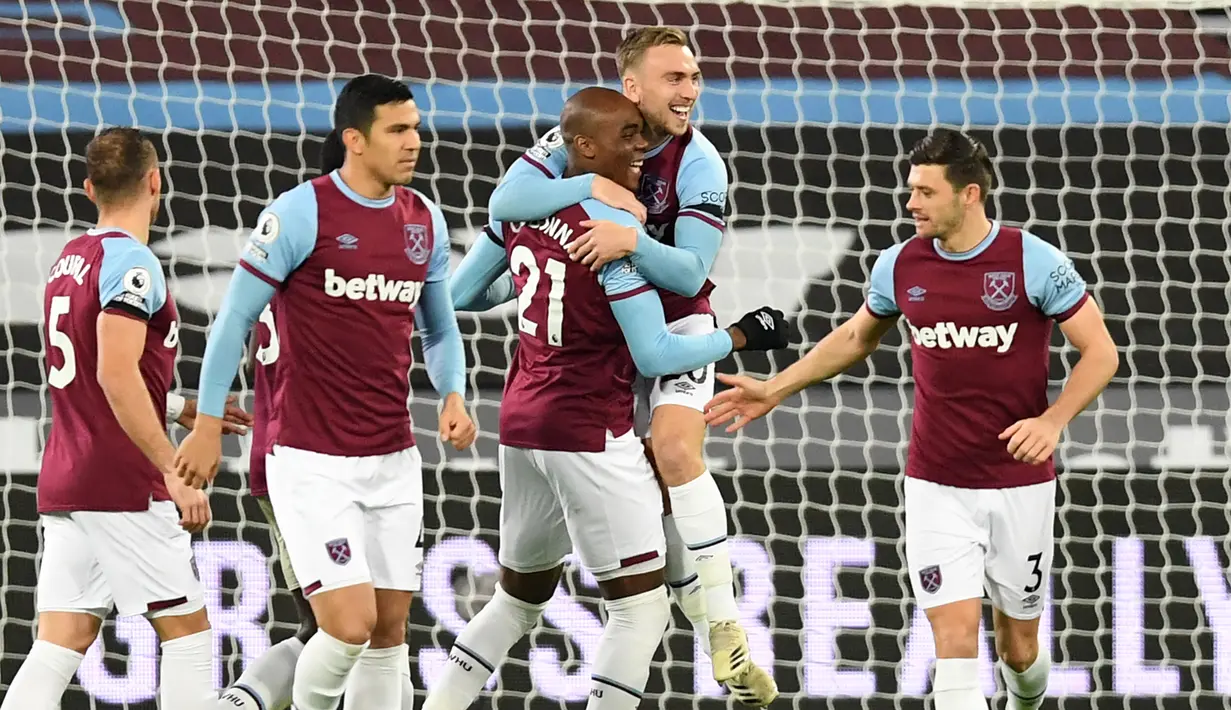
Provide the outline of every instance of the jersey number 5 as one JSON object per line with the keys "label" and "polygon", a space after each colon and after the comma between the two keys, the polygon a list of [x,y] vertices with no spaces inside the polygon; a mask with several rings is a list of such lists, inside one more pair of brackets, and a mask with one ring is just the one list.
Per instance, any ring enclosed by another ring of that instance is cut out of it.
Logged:
{"label": "jersey number 5", "polygon": [[62,316],[68,315],[70,308],[70,296],[54,296],[51,300],[47,323],[48,335],[51,346],[61,351],[63,358],[63,365],[59,367],[52,367],[49,372],[47,380],[49,385],[61,390],[73,381],[77,371],[74,347],[67,334],[59,329],[59,321]]}
{"label": "jersey number 5", "polygon": [[564,310],[563,301],[565,285],[566,264],[553,258],[548,259],[544,268],[540,270],[531,248],[521,245],[514,248],[510,256],[510,266],[514,275],[520,275],[525,271],[527,281],[518,298],[518,314],[519,330],[533,337],[538,337],[539,324],[529,319],[526,314],[537,293],[542,271],[546,272],[550,280],[550,287],[547,297],[547,345],[562,347],[562,330]]}

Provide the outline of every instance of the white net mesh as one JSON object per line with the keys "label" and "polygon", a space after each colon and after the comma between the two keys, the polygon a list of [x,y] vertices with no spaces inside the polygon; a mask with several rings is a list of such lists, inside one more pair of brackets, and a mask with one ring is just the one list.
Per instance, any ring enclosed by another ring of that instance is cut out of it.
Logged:
{"label": "white net mesh", "polygon": [[[1125,357],[1119,376],[1100,402],[1072,424],[1058,456],[1063,473],[1053,594],[1041,634],[1056,660],[1049,692],[1065,706],[1214,707],[1231,691],[1231,594],[1226,577],[1228,360],[1229,88],[1228,12],[1215,2],[980,3],[722,2],[700,3],[426,0],[342,10],[317,0],[250,2],[0,2],[0,304],[5,362],[0,370],[0,468],[3,472],[2,683],[8,683],[32,641],[36,556],[35,475],[49,413],[40,360],[40,284],[64,241],[95,215],[80,190],[82,148],[100,124],[136,124],[159,135],[169,194],[152,246],[164,261],[184,319],[179,383],[193,389],[209,319],[219,305],[245,229],[271,197],[315,173],[315,154],[340,82],[366,69],[408,77],[424,107],[428,157],[415,184],[445,207],[459,259],[501,171],[552,122],[570,91],[597,81],[614,82],[614,48],[627,28],[644,24],[678,24],[691,34],[707,77],[697,123],[729,159],[731,226],[714,272],[716,309],[724,320],[766,301],[792,314],[807,347],[860,306],[870,263],[878,251],[906,236],[900,155],[932,124],[975,130],[993,152],[998,172],[993,212],[1065,248],[1090,283]],[[773,666],[787,704],[914,708],[927,688],[932,639],[902,571],[900,480],[911,409],[906,350],[898,333],[866,365],[802,396],[735,439],[715,433],[706,450],[732,508],[745,618],[758,661]],[[483,434],[475,453],[447,459],[428,434],[429,549],[412,641],[418,688],[429,687],[454,636],[491,588],[499,489],[494,475],[495,423],[503,372],[514,341],[506,312],[462,319],[472,363],[472,398]],[[295,627],[293,606],[277,588],[266,529],[243,484],[244,452],[233,441],[213,495],[216,522],[198,544],[198,559],[219,638],[219,683]],[[599,622],[593,583],[574,572],[529,644],[520,646],[493,691],[502,708],[583,700]],[[88,658],[63,708],[149,707],[155,686],[155,640],[145,621],[123,621]],[[677,617],[649,689],[679,708],[718,694]],[[794,360],[791,355],[738,360],[749,371],[771,373]],[[420,426],[434,426],[434,399],[423,395],[414,406]],[[1072,354],[1058,347],[1052,373],[1067,374]],[[997,687],[985,644],[984,688]]]}

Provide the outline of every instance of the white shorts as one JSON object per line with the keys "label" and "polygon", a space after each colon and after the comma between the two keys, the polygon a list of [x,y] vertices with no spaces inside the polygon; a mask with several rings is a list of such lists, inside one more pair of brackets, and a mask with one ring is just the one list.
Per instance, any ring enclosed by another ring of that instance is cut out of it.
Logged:
{"label": "white shorts", "polygon": [[608,437],[606,451],[599,453],[545,451],[501,446],[498,453],[502,496],[499,563],[514,572],[531,573],[550,569],[560,564],[575,546],[584,567],[600,581],[660,569],[664,566],[665,540],[662,524],[662,494],[639,439],[631,431],[618,438]]}
{"label": "white shorts", "polygon": [[1032,619],[1040,617],[1048,594],[1054,543],[1055,481],[1004,489],[962,489],[909,477],[905,479],[905,512],[906,558],[914,593],[921,607],[927,609],[962,600],[983,597],[984,589],[995,607],[1014,619]]}
{"label": "white shorts", "polygon": [[105,618],[114,608],[120,616],[144,615],[149,618],[190,614],[204,608],[203,591],[194,561],[190,534],[179,525],[180,515],[172,501],[153,501],[145,512],[104,512],[82,511],[40,515],[43,528],[43,554],[37,582],[37,608],[40,613],[53,611],[82,612]]}
{"label": "white shorts", "polygon": [[369,582],[377,589],[419,591],[423,556],[423,517],[422,460],[415,447],[383,455],[362,457],[335,456],[275,445],[274,455],[267,457],[267,476],[270,500],[297,580],[306,595]]}
{"label": "white shorts", "polygon": [[[664,404],[680,405],[702,412],[705,405],[714,397],[716,364],[712,363],[704,367],[687,373],[667,375],[652,379],[638,377],[635,386],[637,402],[637,431],[644,436],[648,436],[648,426],[653,410]],[[685,335],[709,334],[717,329],[714,316],[707,314],[694,314],[669,323],[668,331],[674,334]]]}

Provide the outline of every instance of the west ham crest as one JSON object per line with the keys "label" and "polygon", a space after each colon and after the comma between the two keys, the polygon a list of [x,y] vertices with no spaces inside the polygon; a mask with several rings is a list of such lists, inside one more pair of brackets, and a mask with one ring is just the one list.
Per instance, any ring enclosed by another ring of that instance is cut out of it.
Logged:
{"label": "west ham crest", "polygon": [[933,565],[919,570],[919,577],[921,586],[924,591],[929,594],[934,594],[940,589],[943,580],[939,566]]}
{"label": "west ham crest", "polygon": [[430,255],[429,241],[426,226],[417,224],[406,224],[404,228],[405,254],[413,264],[420,265],[426,263]]}
{"label": "west ham crest", "polygon": [[344,565],[348,564],[352,557],[349,542],[347,538],[339,538],[325,543],[327,552],[331,560],[338,565]]}
{"label": "west ham crest", "polygon": [[984,273],[982,300],[987,307],[994,311],[1005,311],[1013,305],[1017,298],[1015,286],[1015,273],[1006,271],[997,271]]}
{"label": "west ham crest", "polygon": [[638,199],[647,207],[647,211],[651,214],[660,214],[668,209],[670,201],[670,182],[657,176],[647,174],[642,176]]}

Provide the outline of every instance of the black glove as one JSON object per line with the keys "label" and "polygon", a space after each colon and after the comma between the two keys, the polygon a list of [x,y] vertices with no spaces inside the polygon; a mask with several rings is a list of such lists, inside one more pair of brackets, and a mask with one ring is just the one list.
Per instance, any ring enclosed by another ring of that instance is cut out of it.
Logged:
{"label": "black glove", "polygon": [[738,329],[744,336],[746,342],[740,350],[751,351],[765,351],[785,348],[789,345],[788,328],[783,312],[768,306],[764,306],[744,315],[733,327]]}

